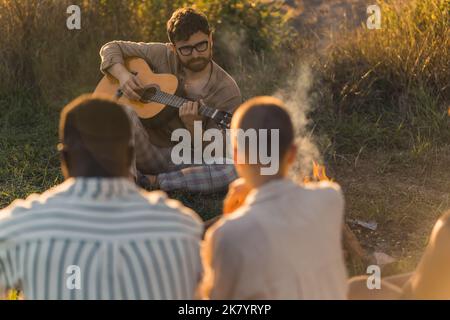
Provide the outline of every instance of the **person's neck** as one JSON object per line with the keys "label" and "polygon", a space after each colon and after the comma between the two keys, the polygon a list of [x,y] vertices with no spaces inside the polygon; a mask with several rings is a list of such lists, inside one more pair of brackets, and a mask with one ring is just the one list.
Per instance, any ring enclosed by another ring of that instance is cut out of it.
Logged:
{"label": "person's neck", "polygon": [[129,174],[128,172],[118,173],[113,173],[99,172],[93,171],[76,170],[69,172],[69,177],[74,178],[109,178],[109,179],[113,178],[117,179],[122,178],[129,178]]}
{"label": "person's neck", "polygon": [[187,79],[194,81],[206,78],[209,78],[209,76],[211,72],[212,65],[212,61],[210,61],[206,67],[202,70],[197,72],[191,70],[187,68],[184,68],[184,71]]}

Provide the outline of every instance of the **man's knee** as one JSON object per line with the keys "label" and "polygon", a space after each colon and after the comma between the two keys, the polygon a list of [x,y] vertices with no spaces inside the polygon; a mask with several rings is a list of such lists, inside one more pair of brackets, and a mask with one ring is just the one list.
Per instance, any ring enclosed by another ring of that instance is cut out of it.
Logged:
{"label": "man's knee", "polygon": [[234,165],[230,164],[215,164],[217,165],[212,165],[210,172],[211,172],[211,176],[214,190],[215,189],[226,189],[230,183],[237,179],[238,176],[235,168]]}

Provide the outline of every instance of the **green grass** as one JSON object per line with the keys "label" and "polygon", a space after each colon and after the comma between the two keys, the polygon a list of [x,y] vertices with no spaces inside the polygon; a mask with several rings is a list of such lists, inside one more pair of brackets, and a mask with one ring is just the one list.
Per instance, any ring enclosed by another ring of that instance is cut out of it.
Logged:
{"label": "green grass", "polygon": [[16,198],[22,198],[34,192],[40,192],[62,181],[62,177],[59,170],[59,158],[56,150],[57,138],[57,122],[58,112],[21,95],[0,98],[0,207],[4,207]]}

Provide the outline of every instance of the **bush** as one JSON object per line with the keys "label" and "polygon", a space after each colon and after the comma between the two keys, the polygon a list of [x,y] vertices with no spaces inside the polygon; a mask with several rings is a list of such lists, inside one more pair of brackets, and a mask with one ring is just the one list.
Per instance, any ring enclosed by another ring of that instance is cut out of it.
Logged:
{"label": "bush", "polygon": [[323,71],[324,80],[330,84],[339,110],[346,112],[359,111],[364,113],[366,106],[370,106],[378,111],[391,110],[395,108],[402,112],[402,98],[422,87],[441,100],[448,99],[450,94],[450,72],[449,68],[450,54],[450,44],[449,11],[444,0],[405,1],[402,5],[394,5],[384,1],[379,2],[382,14],[382,30],[369,30],[363,27],[347,34],[335,43],[326,60]]}
{"label": "bush", "polygon": [[387,148],[412,148],[420,140],[427,139],[433,144],[450,142],[450,130],[447,114],[450,98],[450,30],[448,5],[445,0],[389,1],[382,0],[378,2],[381,8],[382,22],[380,30],[369,30],[363,26],[355,30],[344,32],[324,57],[315,62],[315,70],[318,75],[314,86],[317,106],[315,115],[325,132],[331,132],[334,143],[333,151],[348,152],[358,152],[362,147]]}

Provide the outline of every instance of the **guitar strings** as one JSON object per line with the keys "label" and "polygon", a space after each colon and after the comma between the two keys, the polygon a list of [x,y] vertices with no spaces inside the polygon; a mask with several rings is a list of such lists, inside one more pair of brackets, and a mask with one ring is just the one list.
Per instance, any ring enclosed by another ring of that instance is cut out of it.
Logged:
{"label": "guitar strings", "polygon": [[[186,102],[190,101],[189,100],[173,95],[171,95],[162,91],[158,90],[157,91],[152,97],[151,100],[155,101],[156,102],[168,105],[179,108],[180,107]],[[211,117],[215,111],[215,110],[209,107],[200,104],[199,109],[200,113],[206,116]]]}

